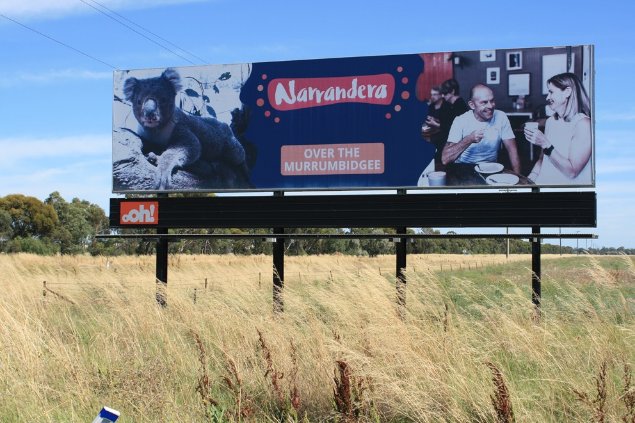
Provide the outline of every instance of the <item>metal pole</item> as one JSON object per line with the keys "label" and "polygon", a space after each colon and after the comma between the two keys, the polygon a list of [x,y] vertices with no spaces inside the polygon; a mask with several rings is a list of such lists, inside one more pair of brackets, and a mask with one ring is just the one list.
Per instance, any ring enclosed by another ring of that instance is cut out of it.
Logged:
{"label": "metal pole", "polygon": [[[285,242],[284,238],[277,238],[273,246],[273,310],[276,314],[284,311],[284,301],[283,297],[284,279],[284,262]],[[274,228],[274,233],[283,234],[286,230],[283,228]],[[284,196],[284,191],[274,191],[274,197],[280,197]]]}
{"label": "metal pole", "polygon": [[[509,257],[510,249],[510,240],[508,237],[506,240],[506,259],[510,258]],[[509,235],[509,227],[507,227],[506,230],[506,235]]]}
{"label": "metal pole", "polygon": [[[397,296],[398,307],[405,307],[406,303],[406,280],[405,271],[407,264],[407,238],[399,238],[399,242],[395,243],[396,260]],[[397,233],[405,234],[408,228],[404,227],[398,227],[396,229]],[[406,195],[406,189],[397,190],[398,195]]]}
{"label": "metal pole", "polygon": [[[156,255],[155,274],[157,287],[156,294],[156,302],[163,307],[167,306],[166,292],[168,280],[168,242],[167,238],[159,238],[156,243]],[[164,235],[168,234],[168,228],[157,228],[155,232],[159,235]],[[157,194],[157,198],[167,198],[169,194]]]}
{"label": "metal pole", "polygon": [[[535,318],[539,320],[541,311],[540,309],[541,305],[541,249],[540,238],[534,237],[531,244],[532,246],[532,302],[534,306]],[[532,226],[532,234],[540,234],[540,226]],[[536,193],[540,192],[540,188],[532,188],[532,192]]]}
{"label": "metal pole", "polygon": [[[158,304],[164,307],[167,305],[166,291],[168,280],[168,240],[165,238],[159,238],[156,243],[156,284],[157,282],[156,300]],[[157,234],[168,234],[168,228],[157,228]]]}

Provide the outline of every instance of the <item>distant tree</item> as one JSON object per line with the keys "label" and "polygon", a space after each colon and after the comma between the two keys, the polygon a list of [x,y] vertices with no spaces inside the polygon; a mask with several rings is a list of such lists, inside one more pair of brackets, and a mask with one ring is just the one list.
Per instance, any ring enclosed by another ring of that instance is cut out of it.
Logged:
{"label": "distant tree", "polygon": [[4,250],[9,253],[18,253],[22,252],[43,255],[53,255],[59,253],[59,247],[55,244],[54,244],[50,238],[16,237],[6,243]]}
{"label": "distant tree", "polygon": [[23,238],[34,237],[38,238],[47,237],[54,231],[59,222],[59,220],[54,208],[50,205],[45,203],[34,197],[27,196],[20,194],[13,194],[0,198],[0,209],[9,213],[11,220],[12,237],[19,237]]}
{"label": "distant tree", "polygon": [[44,202],[53,207],[56,212],[59,219],[59,223],[54,230],[51,236],[60,246],[60,252],[63,254],[76,254],[85,252],[89,250],[89,246],[93,244],[95,235],[104,229],[108,227],[108,220],[103,210],[98,206],[87,201],[75,198],[69,203],[63,199],[59,192],[55,191]]}
{"label": "distant tree", "polygon": [[[390,254],[394,253],[394,246],[388,239],[382,238],[372,238],[368,239],[360,239],[359,247],[371,257],[384,254]],[[394,234],[395,230],[391,228],[352,228],[350,232],[354,234],[371,235],[375,235]]]}
{"label": "distant tree", "polygon": [[4,210],[5,209],[0,209],[0,240],[6,241],[12,237],[13,231],[11,226],[12,222],[11,216],[8,211]]}
{"label": "distant tree", "polygon": [[336,252],[344,252],[347,246],[347,240],[329,237],[331,235],[337,235],[345,233],[343,229],[335,228],[297,228],[286,231],[290,233],[305,234],[309,234],[318,236],[322,235],[322,237],[299,239],[295,239],[287,241],[288,245],[287,252],[289,255],[324,254],[332,254]]}

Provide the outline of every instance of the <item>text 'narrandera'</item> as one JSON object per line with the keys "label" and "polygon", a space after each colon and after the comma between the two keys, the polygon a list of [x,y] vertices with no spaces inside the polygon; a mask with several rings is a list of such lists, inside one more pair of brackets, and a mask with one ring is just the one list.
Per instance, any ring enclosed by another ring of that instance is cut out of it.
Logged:
{"label": "text 'narrandera'", "polygon": [[388,105],[392,102],[395,91],[395,80],[391,74],[379,74],[375,75],[317,78],[273,79],[268,87],[269,103],[277,110],[284,111],[343,103],[363,103],[381,105]]}

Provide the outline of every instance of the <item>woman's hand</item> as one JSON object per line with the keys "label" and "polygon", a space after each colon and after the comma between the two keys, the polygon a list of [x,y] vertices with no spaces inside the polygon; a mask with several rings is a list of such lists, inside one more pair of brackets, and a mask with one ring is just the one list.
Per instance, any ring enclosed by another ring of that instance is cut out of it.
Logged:
{"label": "woman's hand", "polygon": [[551,144],[544,134],[544,133],[537,129],[530,129],[527,127],[525,127],[524,132],[525,137],[529,142],[542,148],[547,148],[551,146]]}

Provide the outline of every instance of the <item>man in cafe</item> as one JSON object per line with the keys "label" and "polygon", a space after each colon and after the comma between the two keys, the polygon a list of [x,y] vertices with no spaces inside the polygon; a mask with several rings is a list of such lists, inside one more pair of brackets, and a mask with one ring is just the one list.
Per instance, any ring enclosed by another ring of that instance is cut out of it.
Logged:
{"label": "man in cafe", "polygon": [[426,119],[423,134],[425,139],[429,139],[436,147],[435,162],[440,163],[443,149],[447,140],[451,124],[454,118],[453,113],[450,107],[443,97],[438,86],[431,88],[428,114]]}
{"label": "man in cafe", "polygon": [[447,165],[452,163],[475,164],[482,162],[497,162],[501,141],[507,150],[513,173],[520,174],[520,163],[516,141],[509,120],[504,112],[495,109],[495,103],[493,91],[488,87],[482,84],[477,84],[472,88],[468,104],[471,109],[454,119],[449,133],[447,142],[442,153],[442,164]]}

